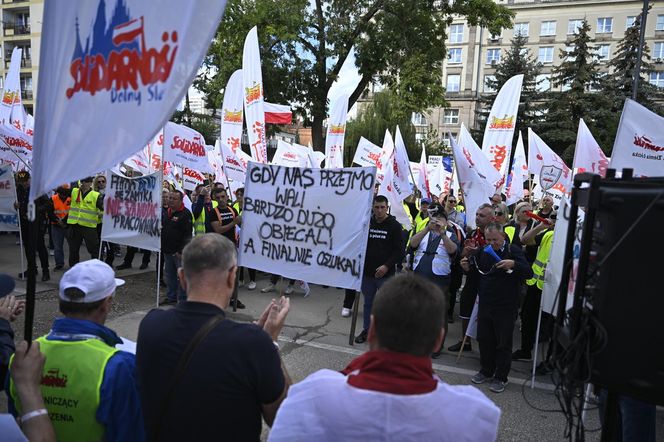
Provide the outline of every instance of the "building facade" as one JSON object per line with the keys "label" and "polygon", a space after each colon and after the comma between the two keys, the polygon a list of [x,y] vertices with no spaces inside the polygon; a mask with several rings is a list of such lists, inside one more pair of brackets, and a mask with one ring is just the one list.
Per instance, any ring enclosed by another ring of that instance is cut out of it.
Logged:
{"label": "building facade", "polygon": [[[561,63],[560,52],[568,47],[574,33],[584,19],[590,24],[592,37],[602,64],[606,64],[612,57],[627,28],[632,25],[636,16],[640,14],[643,2],[639,0],[498,0],[499,4],[505,5],[515,13],[513,29],[504,29],[500,35],[490,35],[486,29],[468,25],[461,17],[454,20],[449,28],[446,42],[448,57],[443,66],[443,80],[449,107],[433,109],[429,112],[412,115],[418,138],[423,139],[429,130],[435,129],[447,144],[450,132],[455,138],[462,122],[469,128],[476,128],[476,111],[480,94],[493,92],[487,89],[486,80],[494,75],[496,66],[504,53],[509,50],[512,37],[517,33],[527,37],[527,49],[542,65],[539,87],[544,91],[561,89],[553,87],[551,79],[552,68]],[[648,14],[645,39],[656,70],[646,80],[664,88],[664,2],[656,1]]]}

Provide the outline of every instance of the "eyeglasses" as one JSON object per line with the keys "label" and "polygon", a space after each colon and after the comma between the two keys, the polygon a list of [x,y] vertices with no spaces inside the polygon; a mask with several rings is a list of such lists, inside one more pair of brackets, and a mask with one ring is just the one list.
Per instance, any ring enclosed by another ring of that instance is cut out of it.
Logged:
{"label": "eyeglasses", "polygon": [[452,204],[456,204],[456,201],[454,200],[448,200],[448,203]]}
{"label": "eyeglasses", "polygon": [[495,216],[503,216],[504,212],[500,211],[496,211],[495,213],[494,211]]}

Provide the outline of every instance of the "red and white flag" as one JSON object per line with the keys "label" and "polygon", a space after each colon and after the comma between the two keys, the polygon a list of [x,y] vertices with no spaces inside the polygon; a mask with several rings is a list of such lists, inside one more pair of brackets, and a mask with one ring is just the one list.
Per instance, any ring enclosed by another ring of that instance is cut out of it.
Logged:
{"label": "red and white flag", "polygon": [[11,164],[14,171],[23,170],[30,170],[30,166],[32,162],[33,152],[33,137],[21,131],[10,125],[0,125],[0,162],[3,164]]}
{"label": "red and white flag", "polygon": [[524,183],[529,179],[529,172],[526,160],[525,150],[521,132],[519,135],[511,171],[507,181],[506,192],[506,204],[510,205],[515,203],[524,197]]}
{"label": "red and white flag", "polygon": [[265,118],[265,123],[270,124],[287,125],[292,124],[292,111],[290,106],[264,102]]}
{"label": "red and white flag", "polygon": [[244,44],[242,66],[242,81],[244,92],[244,106],[248,137],[250,146],[251,155],[255,162],[268,163],[267,150],[264,102],[264,93],[258,40],[257,33],[257,28],[253,27],[248,33]]}
{"label": "red and white flag", "polygon": [[348,104],[348,95],[341,95],[335,102],[330,113],[326,135],[325,146],[325,168],[343,168],[343,152]]}
{"label": "red and white flag", "polygon": [[382,148],[372,143],[363,137],[361,136],[353,159],[353,163],[366,167],[371,166],[377,167],[377,175],[382,172],[383,165],[381,161]]}
{"label": "red and white flag", "polygon": [[[210,2],[183,2],[176,0],[112,0],[106,1],[68,0],[44,2],[40,71],[49,74],[40,76],[35,123],[35,144],[30,199],[34,198],[64,182],[69,182],[112,167],[142,148],[169,119],[198,71],[225,9],[226,1]],[[138,32],[134,20],[141,19],[142,30]]]}
{"label": "red and white flag", "polygon": [[482,150],[487,156],[492,165],[498,170],[502,179],[498,186],[498,190],[502,189],[508,173],[512,143],[524,75],[520,74],[514,76],[507,81],[500,90],[496,97],[487,121],[483,139]]}

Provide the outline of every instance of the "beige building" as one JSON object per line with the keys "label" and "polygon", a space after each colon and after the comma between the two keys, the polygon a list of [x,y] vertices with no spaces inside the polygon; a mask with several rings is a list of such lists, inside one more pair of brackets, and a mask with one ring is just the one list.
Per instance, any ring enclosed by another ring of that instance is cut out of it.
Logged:
{"label": "beige building", "polygon": [[[487,92],[486,79],[492,76],[501,57],[509,48],[512,37],[518,32],[528,37],[527,48],[542,65],[541,90],[552,90],[551,69],[560,63],[560,50],[568,47],[571,37],[584,18],[588,21],[603,64],[614,55],[618,43],[641,10],[643,2],[638,0],[499,0],[498,3],[505,5],[515,12],[514,28],[505,30],[499,35],[490,35],[486,29],[470,26],[462,19],[454,20],[449,29],[447,41],[448,57],[443,68],[443,82],[447,89],[446,98],[450,106],[446,108],[437,108],[426,113],[413,115],[413,122],[417,128],[418,138],[423,138],[428,130],[435,129],[446,142],[449,132],[456,136],[462,121],[469,128],[475,128],[475,113],[479,95]],[[656,1],[647,18],[646,39],[657,70],[646,80],[664,88],[664,2]]]}
{"label": "beige building", "polygon": [[44,0],[2,0],[0,7],[2,15],[2,31],[0,35],[0,56],[2,60],[0,67],[0,87],[4,87],[4,80],[8,71],[12,52],[15,47],[22,47],[22,54],[20,74],[20,79],[23,102],[27,111],[32,114],[34,110],[34,100],[36,95],[39,64],[39,57]]}

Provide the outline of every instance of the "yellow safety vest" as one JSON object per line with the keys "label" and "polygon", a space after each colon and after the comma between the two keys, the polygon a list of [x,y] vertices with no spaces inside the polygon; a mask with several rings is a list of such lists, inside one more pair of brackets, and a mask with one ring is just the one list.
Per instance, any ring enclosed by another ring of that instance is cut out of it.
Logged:
{"label": "yellow safety vest", "polygon": [[[109,360],[118,350],[97,339],[89,339],[78,341],[69,341],[47,340],[44,336],[37,339],[40,344],[40,350],[46,357],[41,383],[41,390],[46,408],[55,431],[57,440],[77,442],[101,441],[106,428],[96,420],[96,414],[100,401],[100,390],[106,366]],[[10,379],[10,394],[19,413],[23,414],[14,383]]]}
{"label": "yellow safety vest", "polygon": [[231,206],[237,211],[238,215],[241,215],[242,209],[240,207],[239,202],[236,202]]}
{"label": "yellow safety vest", "polygon": [[[407,204],[406,203],[402,203],[402,205],[406,214],[407,215],[411,225],[410,229],[411,227],[412,229],[413,220],[410,210]],[[407,230],[409,230],[409,228],[403,225],[402,226],[403,228]]]}
{"label": "yellow safety vest", "polygon": [[67,224],[73,225],[77,224],[84,227],[95,228],[99,224],[100,212],[97,208],[97,200],[100,194],[94,190],[90,190],[84,198],[79,198],[80,188],[76,188],[72,189],[71,202]]}
{"label": "yellow safety vest", "polygon": [[504,229],[504,231],[507,235],[511,244],[513,241],[513,239],[515,234],[515,230],[516,230],[514,226],[506,226]]}
{"label": "yellow safety vest", "polygon": [[553,237],[553,230],[545,232],[537,252],[536,258],[532,265],[532,269],[534,274],[533,278],[527,280],[525,283],[532,286],[536,284],[539,289],[543,289],[544,281],[544,274],[550,255]]}
{"label": "yellow safety vest", "polygon": [[423,219],[422,214],[420,211],[416,216],[414,221],[415,227],[414,233],[418,233],[419,232],[425,228],[429,220],[428,216],[424,218]]}
{"label": "yellow safety vest", "polygon": [[[204,206],[198,217],[193,219],[194,231],[195,236],[202,235],[206,233],[205,225],[206,219],[205,207]],[[218,205],[217,201],[212,200],[212,206],[214,210]]]}

